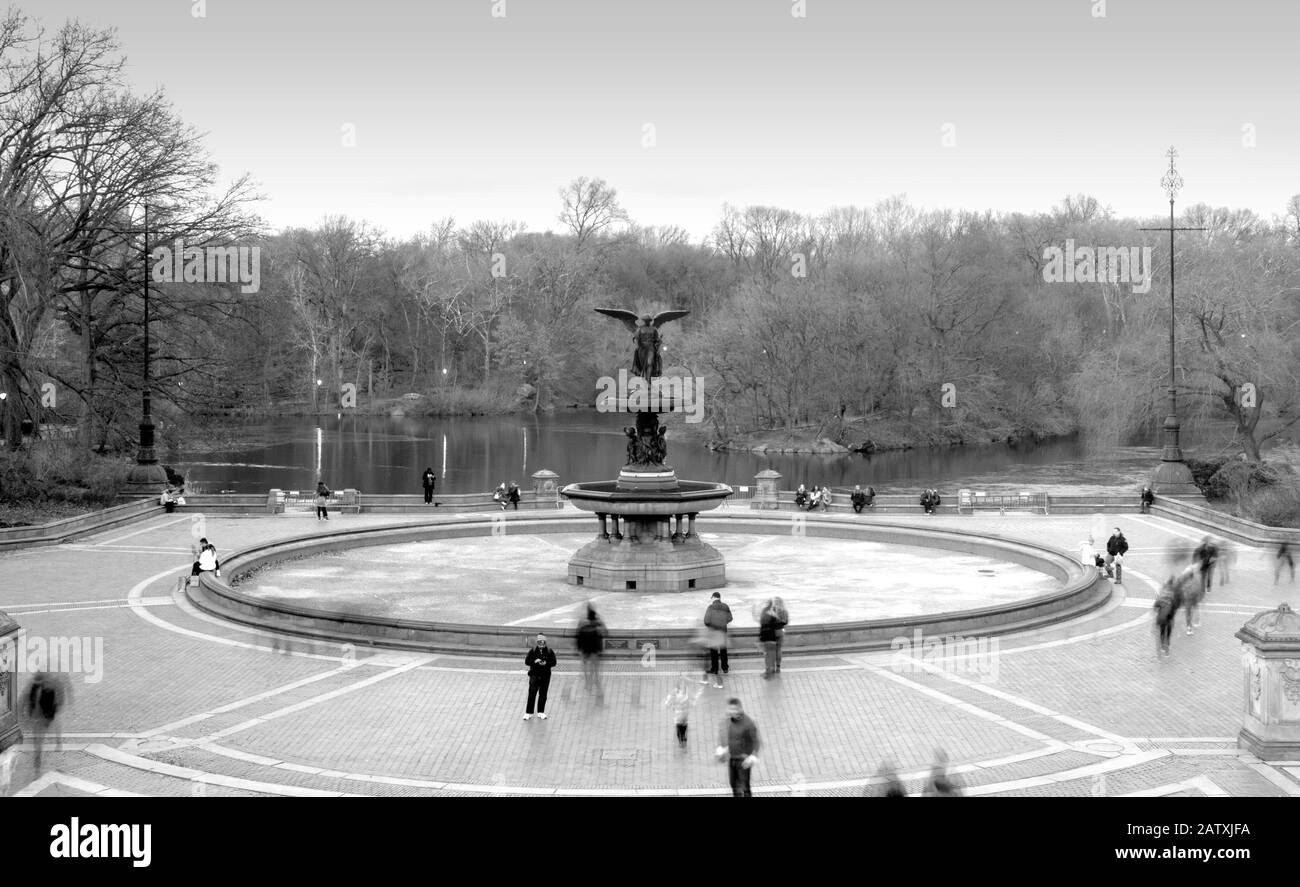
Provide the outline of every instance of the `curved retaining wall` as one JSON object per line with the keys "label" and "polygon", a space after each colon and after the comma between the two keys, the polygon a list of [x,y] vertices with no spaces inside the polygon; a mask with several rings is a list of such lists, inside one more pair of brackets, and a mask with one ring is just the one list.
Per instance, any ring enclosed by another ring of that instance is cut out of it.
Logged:
{"label": "curved retaining wall", "polygon": [[[1039,627],[1082,615],[1105,604],[1112,586],[1062,552],[1038,544],[965,531],[904,524],[883,525],[833,517],[809,517],[802,528],[806,536],[880,542],[939,549],[1009,561],[1046,573],[1063,583],[1057,591],[1010,604],[937,614],[855,622],[794,625],[786,629],[785,648],[792,652],[838,652],[884,649],[901,636],[911,641],[918,630],[926,637],[999,634]],[[194,604],[204,611],[241,623],[307,636],[373,646],[431,652],[521,656],[539,631],[544,631],[558,652],[576,653],[573,630],[542,626],[491,626],[388,618],[317,609],[283,602],[269,602],[243,593],[205,574],[187,593]],[[475,519],[390,525],[362,530],[345,530],[292,538],[241,550],[223,561],[223,571],[232,583],[259,568],[289,558],[372,545],[492,535],[493,530],[534,534],[595,531],[590,516],[522,516],[505,520]],[[610,630],[606,655],[640,658],[645,644],[654,644],[656,655],[674,658],[697,656],[694,629]],[[723,513],[710,516],[707,531],[783,535],[792,532],[789,516],[730,515]],[[730,631],[730,648],[735,656],[757,651],[757,628]]]}

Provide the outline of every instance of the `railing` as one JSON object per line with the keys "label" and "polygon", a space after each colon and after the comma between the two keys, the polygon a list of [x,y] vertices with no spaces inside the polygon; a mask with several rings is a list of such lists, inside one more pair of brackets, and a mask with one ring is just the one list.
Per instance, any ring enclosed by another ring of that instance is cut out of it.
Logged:
{"label": "railing", "polygon": [[962,514],[973,514],[978,511],[998,510],[999,514],[1004,514],[1008,511],[1048,514],[1050,510],[1050,499],[1047,493],[1021,492],[1017,494],[1000,494],[990,495],[980,491],[961,489],[958,493],[958,512]]}

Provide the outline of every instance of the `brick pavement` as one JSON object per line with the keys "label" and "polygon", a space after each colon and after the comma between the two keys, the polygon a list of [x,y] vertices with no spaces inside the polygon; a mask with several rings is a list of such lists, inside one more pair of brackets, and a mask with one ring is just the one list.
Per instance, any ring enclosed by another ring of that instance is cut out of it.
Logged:
{"label": "brick pavement", "polygon": [[[552,684],[551,720],[521,721],[525,688],[521,662],[364,651],[348,668],[338,644],[296,641],[290,654],[274,652],[270,635],[198,614],[172,590],[189,561],[190,520],[162,517],[66,545],[0,555],[0,603],[34,636],[92,636],[104,638],[103,681],[76,685],[64,726],[69,750],[49,753],[46,781],[34,783],[28,746],[23,748],[14,782],[44,796],[124,792],[153,795],[262,796],[308,792],[391,795],[725,793],[725,771],[709,757],[726,696],[739,695],[758,722],[765,746],[754,782],[759,794],[824,796],[862,793],[885,758],[893,760],[913,787],[921,786],[935,747],[945,749],[968,792],[998,795],[1300,795],[1300,783],[1283,768],[1264,765],[1234,748],[1240,708],[1237,628],[1259,609],[1297,600],[1297,586],[1273,587],[1270,552],[1244,549],[1230,584],[1210,593],[1197,635],[1175,634],[1172,657],[1157,661],[1149,618],[1152,579],[1163,575],[1162,552],[1201,535],[1163,519],[1127,515],[1102,522],[1124,526],[1132,544],[1126,590],[1100,612],[1065,625],[997,640],[996,673],[899,667],[888,653],[788,658],[782,678],[764,683],[753,658],[738,658],[725,691],[707,689],[693,717],[688,749],[678,751],[663,699],[682,665],[674,662],[649,670],[631,662],[607,668],[604,708],[583,696],[574,662],[562,662]],[[931,518],[930,523],[1040,541],[1070,552],[1092,526],[1092,517],[991,516]],[[209,518],[203,530],[225,550],[309,531],[311,525],[292,516]],[[376,526],[405,520],[370,515],[341,517],[337,527]]]}

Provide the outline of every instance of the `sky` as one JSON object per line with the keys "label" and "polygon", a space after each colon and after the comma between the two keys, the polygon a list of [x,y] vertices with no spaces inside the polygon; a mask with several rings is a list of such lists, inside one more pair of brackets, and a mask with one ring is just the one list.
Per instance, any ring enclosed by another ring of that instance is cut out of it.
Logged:
{"label": "sky", "polygon": [[272,228],[314,225],[329,213],[361,218],[395,237],[407,237],[450,215],[463,225],[480,219],[521,221],[533,230],[559,230],[560,188],[580,175],[606,179],[636,224],[681,226],[697,241],[708,235],[727,205],[774,205],[813,214],[841,205],[869,206],[898,193],[921,207],[1033,212],[1047,210],[1068,194],[1088,193],[1123,216],[1154,217],[1168,210],[1160,182],[1173,144],[1185,184],[1178,201],[1251,209],[1270,218],[1300,189],[1300,66],[1295,63],[1300,4],[1283,0],[925,0],[364,0],[19,0],[17,6],[52,29],[69,18],[117,30],[131,83],[140,93],[162,88],[184,120],[198,129],[227,180],[246,171],[266,197],[257,210]]}

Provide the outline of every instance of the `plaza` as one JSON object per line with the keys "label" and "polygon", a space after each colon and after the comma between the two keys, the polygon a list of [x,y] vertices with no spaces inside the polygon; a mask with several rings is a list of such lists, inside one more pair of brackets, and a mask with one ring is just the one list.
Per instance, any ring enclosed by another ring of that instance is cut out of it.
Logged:
{"label": "plaza", "polygon": [[[753,788],[758,796],[851,796],[874,790],[882,761],[893,761],[911,791],[920,791],[937,748],[946,751],[966,794],[980,796],[1292,796],[1300,794],[1300,762],[1262,761],[1236,747],[1243,711],[1241,648],[1233,635],[1253,615],[1297,599],[1295,585],[1273,585],[1273,548],[1242,546],[1228,584],[1214,587],[1202,608],[1202,627],[1187,637],[1180,618],[1170,657],[1157,659],[1150,609],[1171,548],[1194,546],[1205,533],[1164,515],[1104,515],[1105,524],[1122,526],[1131,542],[1124,579],[1099,609],[1047,628],[993,636],[994,670],[876,650],[829,655],[789,651],[779,679],[762,681],[760,657],[736,645],[725,689],[706,688],[691,718],[689,743],[679,750],[664,699],[683,672],[698,678],[698,665],[688,660],[606,659],[604,706],[584,693],[578,661],[563,654],[552,681],[548,721],[524,721],[523,644],[514,658],[381,649],[289,636],[217,618],[196,609],[176,583],[188,566],[191,516],[160,514],[57,546],[28,548],[0,555],[1,606],[33,637],[103,637],[102,680],[90,684],[74,674],[71,703],[62,715],[63,751],[47,748],[43,775],[33,773],[30,740],[20,747],[12,783],[18,796],[727,795],[725,771],[712,756],[727,697],[738,696],[759,726],[763,746]],[[1092,515],[936,515],[928,525],[1044,544],[1067,555],[1088,532]],[[307,514],[207,516],[206,532],[227,553],[312,531]],[[701,615],[708,593],[661,594],[655,606]],[[341,515],[339,529],[368,529],[399,523],[392,515]],[[889,524],[897,517],[833,515],[829,522]],[[848,557],[857,588],[871,589],[872,572]],[[785,590],[794,630],[802,609],[797,592]],[[483,603],[483,618],[508,616]]]}

